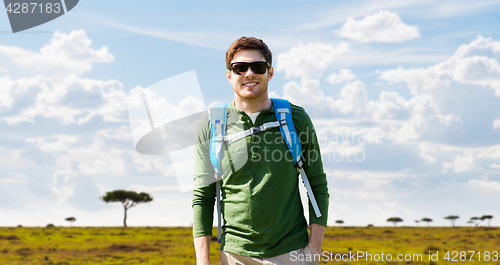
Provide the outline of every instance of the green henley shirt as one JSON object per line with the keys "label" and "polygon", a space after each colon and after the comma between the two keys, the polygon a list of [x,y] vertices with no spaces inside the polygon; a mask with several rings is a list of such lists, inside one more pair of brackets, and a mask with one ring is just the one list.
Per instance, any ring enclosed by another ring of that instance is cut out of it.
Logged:
{"label": "green henley shirt", "polygon": [[[306,246],[308,242],[307,224],[305,219],[298,188],[299,180],[297,170],[278,127],[232,143],[223,147],[221,162],[222,173],[221,188],[221,209],[223,217],[223,227],[221,250],[250,257],[270,257],[280,255]],[[193,190],[193,236],[198,237],[212,234],[212,229],[215,198],[215,183],[207,184],[213,180],[214,171],[209,158],[210,122],[208,117],[198,132],[195,156],[195,183],[198,187]],[[323,170],[318,140],[311,120],[302,107],[291,104],[293,122],[302,144],[305,170],[322,215],[317,219],[309,201],[309,222],[326,226],[328,213],[329,198],[326,175]],[[277,120],[273,108],[260,112],[254,124],[246,113],[236,109],[233,101],[229,106],[227,121],[227,135]]]}

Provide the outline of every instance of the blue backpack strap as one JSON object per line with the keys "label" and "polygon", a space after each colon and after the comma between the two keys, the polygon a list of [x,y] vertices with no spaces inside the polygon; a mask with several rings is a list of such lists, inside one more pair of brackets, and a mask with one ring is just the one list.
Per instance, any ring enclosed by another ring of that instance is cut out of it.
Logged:
{"label": "blue backpack strap", "polygon": [[301,159],[302,148],[297,134],[293,123],[291,109],[290,104],[287,100],[281,99],[272,98],[272,100],[277,121],[286,120],[286,125],[279,127],[283,137],[285,141],[292,156],[294,165],[298,166],[298,164]]}
{"label": "blue backpack strap", "polygon": [[215,105],[211,110],[211,114],[210,123],[211,129],[210,152],[210,156],[211,162],[216,174],[221,175],[221,169],[220,165],[222,145],[223,145],[223,141],[218,141],[221,137],[225,136],[226,128],[227,112],[228,104]]}
{"label": "blue backpack strap", "polygon": [[318,218],[322,216],[318,206],[314,195],[306,174],[303,168],[303,162],[301,157],[302,151],[301,144],[293,123],[291,109],[290,104],[287,100],[281,99],[277,99],[273,98],[272,100],[277,120],[280,121],[286,119],[286,125],[279,127],[283,137],[292,156],[294,165],[296,165],[301,176],[312,206]]}
{"label": "blue backpack strap", "polygon": [[218,243],[221,243],[221,238],[222,232],[221,228],[222,224],[221,203],[221,193],[220,180],[222,172],[221,167],[221,156],[223,143],[222,138],[225,136],[227,120],[227,114],[228,104],[221,104],[213,107],[211,111],[210,124],[211,129],[210,152],[210,158],[212,165],[214,169],[214,177],[216,180],[216,201],[217,205],[218,225]]}

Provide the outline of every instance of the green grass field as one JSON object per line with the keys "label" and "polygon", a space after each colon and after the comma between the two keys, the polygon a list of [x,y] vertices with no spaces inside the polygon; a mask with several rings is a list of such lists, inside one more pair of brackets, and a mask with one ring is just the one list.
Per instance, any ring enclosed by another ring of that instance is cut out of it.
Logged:
{"label": "green grass field", "polygon": [[[15,227],[0,227],[0,265],[21,264],[44,264],[58,265],[91,264],[195,264],[195,255],[190,227],[53,227],[49,228]],[[323,246],[324,255],[322,264],[494,264],[500,264],[500,261],[496,260],[494,251],[500,252],[500,231],[495,227],[462,227],[458,228],[446,227],[328,227]],[[212,264],[218,264],[218,244],[212,240],[211,250]],[[361,253],[373,255],[367,260],[351,255]],[[489,262],[485,260],[485,251],[489,251]],[[437,261],[429,261],[429,254],[433,256]],[[388,254],[392,255],[392,261],[387,261]],[[395,261],[399,254],[403,261]],[[343,258],[349,261],[335,261],[335,257],[339,260]],[[408,260],[411,256],[411,261],[404,261],[405,254]],[[447,252],[450,262],[444,258]],[[382,262],[382,252],[385,258]]]}

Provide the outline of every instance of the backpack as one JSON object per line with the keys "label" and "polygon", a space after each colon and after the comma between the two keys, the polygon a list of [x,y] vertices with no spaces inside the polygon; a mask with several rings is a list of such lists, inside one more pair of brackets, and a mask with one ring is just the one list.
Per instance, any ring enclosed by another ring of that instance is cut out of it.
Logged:
{"label": "backpack", "polygon": [[229,144],[249,136],[278,127],[293,158],[293,162],[301,176],[309,198],[317,217],[321,217],[321,213],[318,206],[307,177],[303,167],[303,161],[301,156],[302,148],[293,124],[290,104],[287,100],[271,98],[277,121],[273,122],[267,122],[260,126],[256,126],[241,132],[226,136],[227,114],[228,104],[217,105],[212,108],[210,116],[211,135],[210,144],[210,157],[211,163],[214,169],[214,177],[216,181],[216,197],[218,221],[218,243],[221,243],[221,223],[222,218],[220,201],[221,195],[220,181],[222,172],[221,169],[221,155],[222,147],[226,141]]}

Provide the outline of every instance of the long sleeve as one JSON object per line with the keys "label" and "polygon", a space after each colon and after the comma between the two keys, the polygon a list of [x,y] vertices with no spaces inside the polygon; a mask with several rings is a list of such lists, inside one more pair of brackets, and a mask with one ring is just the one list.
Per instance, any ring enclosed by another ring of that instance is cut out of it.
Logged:
{"label": "long sleeve", "polygon": [[206,121],[199,130],[196,140],[195,149],[194,168],[195,187],[193,191],[192,205],[193,211],[193,236],[196,237],[208,235],[212,235],[213,215],[216,194],[215,183],[211,183],[214,173],[210,160],[209,153],[209,142],[210,138],[209,121]]}
{"label": "long sleeve", "polygon": [[[309,223],[319,224],[325,226],[327,225],[329,201],[328,185],[326,175],[323,169],[323,164],[321,158],[321,154],[315,129],[308,115],[303,110],[297,118],[298,126],[295,125],[299,131],[299,135],[302,145],[304,161],[304,168],[322,216],[317,218],[311,203],[309,199]],[[294,118],[294,124],[296,124],[295,116]]]}

